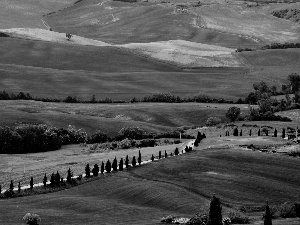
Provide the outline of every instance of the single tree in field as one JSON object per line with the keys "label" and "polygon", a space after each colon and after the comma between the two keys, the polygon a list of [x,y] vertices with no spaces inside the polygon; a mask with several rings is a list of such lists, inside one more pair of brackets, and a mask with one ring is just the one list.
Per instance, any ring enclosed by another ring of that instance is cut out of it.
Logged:
{"label": "single tree in field", "polygon": [[43,179],[43,184],[45,189],[46,188],[47,182],[47,177],[46,172]]}
{"label": "single tree in field", "polygon": [[176,155],[180,154],[179,153],[179,150],[176,146],[174,153]]}
{"label": "single tree in field", "polygon": [[91,169],[90,168],[89,163],[88,163],[85,168],[86,177],[89,178],[90,176]]}
{"label": "single tree in field", "polygon": [[31,177],[30,184],[30,188],[32,191],[34,183],[33,181],[33,177]]}
{"label": "single tree in field", "polygon": [[272,221],[270,209],[268,204],[268,200],[267,202],[264,218],[264,225],[272,225]]}
{"label": "single tree in field", "polygon": [[209,217],[209,224],[212,225],[223,225],[222,218],[222,208],[221,206],[220,199],[216,197],[215,196],[214,194],[210,204]]}
{"label": "single tree in field", "polygon": [[55,175],[53,172],[51,175],[50,182],[50,186],[53,187],[56,185]]}
{"label": "single tree in field", "polygon": [[134,155],[132,161],[132,166],[135,167],[136,165],[136,159]]}
{"label": "single tree in field", "polygon": [[168,156],[168,155],[165,149],[165,158],[169,157]]}
{"label": "single tree in field", "polygon": [[116,157],[115,157],[113,161],[112,166],[113,171],[117,171],[118,169],[118,163]]}
{"label": "single tree in field", "polygon": [[66,34],[66,36],[68,40],[69,41],[72,37],[72,35],[70,34]]}
{"label": "single tree in field", "polygon": [[240,113],[240,108],[236,107],[230,107],[227,112],[226,115],[227,118],[229,119],[233,122],[239,117]]}
{"label": "single tree in field", "polygon": [[126,168],[129,168],[129,158],[127,154],[125,161],[125,164]]}
{"label": "single tree in field", "polygon": [[59,173],[57,170],[57,173],[55,175],[55,183],[57,186],[61,186],[60,185],[61,178]]}
{"label": "single tree in field", "polygon": [[161,151],[159,151],[159,159],[161,159]]}
{"label": "single tree in field", "polygon": [[123,158],[121,158],[119,164],[119,171],[123,171]]}
{"label": "single tree in field", "polygon": [[152,153],[151,160],[154,161],[154,155]]}
{"label": "single tree in field", "polygon": [[282,133],[282,138],[285,138],[285,128],[283,128]]}
{"label": "single tree in field", "polygon": [[72,173],[70,167],[67,172],[67,183],[72,183]]}
{"label": "single tree in field", "polygon": [[142,161],[141,158],[141,153],[139,149],[138,162],[140,166]]}
{"label": "single tree in field", "polygon": [[238,136],[238,129],[236,127],[233,132],[234,137],[235,136]]}
{"label": "single tree in field", "polygon": [[111,164],[109,160],[108,160],[105,167],[107,173],[110,173],[111,171]]}
{"label": "single tree in field", "polygon": [[95,164],[92,170],[93,176],[98,176],[99,172],[99,166],[96,164]]}
{"label": "single tree in field", "polygon": [[101,174],[105,173],[104,172],[104,164],[102,160],[101,167]]}
{"label": "single tree in field", "polygon": [[277,137],[277,129],[275,127],[274,133],[274,137]]}
{"label": "single tree in field", "polygon": [[12,192],[14,188],[13,181],[14,180],[11,180],[10,186],[9,190],[10,189]]}

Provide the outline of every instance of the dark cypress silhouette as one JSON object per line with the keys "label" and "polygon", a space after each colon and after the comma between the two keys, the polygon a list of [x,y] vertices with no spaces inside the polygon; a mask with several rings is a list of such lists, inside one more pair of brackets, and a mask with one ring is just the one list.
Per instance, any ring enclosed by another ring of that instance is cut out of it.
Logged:
{"label": "dark cypress silhouette", "polygon": [[194,146],[196,147],[200,146],[199,145],[197,138],[194,142]]}
{"label": "dark cypress silhouette", "polygon": [[275,127],[274,133],[274,137],[277,137],[277,129]]}
{"label": "dark cypress silhouette", "polygon": [[216,197],[215,196],[214,194],[210,204],[209,217],[209,224],[212,225],[223,225],[222,218],[222,208],[221,206],[220,199]]}
{"label": "dark cypress silhouette", "polygon": [[31,177],[30,184],[30,188],[32,191],[34,183],[33,182],[33,177]]}
{"label": "dark cypress silhouette", "polygon": [[154,161],[154,155],[152,153],[151,160]]}
{"label": "dark cypress silhouette", "polygon": [[11,180],[10,186],[9,190],[10,189],[12,192],[14,188],[13,181],[14,180]]}
{"label": "dark cypress silhouette", "polygon": [[159,151],[159,159],[161,159],[161,151]]}
{"label": "dark cypress silhouette", "polygon": [[125,164],[126,168],[129,168],[129,159],[127,154],[125,161]]}
{"label": "dark cypress silhouette", "polygon": [[95,164],[92,170],[93,176],[98,176],[99,172],[99,166],[96,164]]}
{"label": "dark cypress silhouette", "polygon": [[19,181],[18,186],[18,193],[22,192],[21,191],[21,185]]}
{"label": "dark cypress silhouette", "polygon": [[50,182],[50,186],[53,187],[56,185],[55,179],[55,175],[53,172],[51,175]]}
{"label": "dark cypress silhouette", "polygon": [[250,128],[249,135],[250,137],[252,134],[252,130]]}
{"label": "dark cypress silhouette", "polygon": [[179,150],[176,146],[174,153],[175,155],[179,155]]}
{"label": "dark cypress silhouette", "polygon": [[46,172],[43,179],[43,184],[46,189],[47,182],[47,179]]}
{"label": "dark cypress silhouette", "polygon": [[91,169],[90,168],[89,163],[88,163],[85,168],[86,177],[89,178],[90,176]]}
{"label": "dark cypress silhouette", "polygon": [[105,173],[104,172],[104,168],[105,168],[103,161],[102,160],[101,167],[101,174]]}
{"label": "dark cypress silhouette", "polygon": [[272,225],[272,221],[270,209],[268,203],[268,201],[267,201],[265,213],[264,218],[264,225]]}
{"label": "dark cypress silhouette", "polygon": [[67,172],[67,183],[72,183],[72,173],[70,167]]}
{"label": "dark cypress silhouette", "polygon": [[117,171],[118,170],[117,166],[118,168],[118,163],[116,157],[115,157],[113,161],[112,166],[113,171]]}
{"label": "dark cypress silhouette", "polygon": [[233,132],[234,137],[235,136],[238,136],[238,129],[236,127]]}
{"label": "dark cypress silhouette", "polygon": [[123,171],[123,159],[121,157],[119,164],[119,171]]}
{"label": "dark cypress silhouette", "polygon": [[141,153],[139,149],[139,153],[138,160],[139,165],[141,165],[142,160],[141,159]]}
{"label": "dark cypress silhouette", "polygon": [[168,155],[165,149],[165,158],[169,157],[168,156]]}
{"label": "dark cypress silhouette", "polygon": [[105,167],[107,173],[110,173],[111,171],[111,164],[109,160],[108,160]]}
{"label": "dark cypress silhouette", "polygon": [[172,151],[170,155],[172,158],[173,155]]}
{"label": "dark cypress silhouette", "polygon": [[55,185],[60,186],[60,184],[61,178],[59,173],[58,170],[55,176]]}
{"label": "dark cypress silhouette", "polygon": [[258,131],[258,136],[260,136],[260,128]]}
{"label": "dark cypress silhouette", "polygon": [[282,133],[282,138],[285,138],[285,128],[283,128]]}
{"label": "dark cypress silhouette", "polygon": [[135,167],[136,165],[136,159],[134,155],[132,161],[132,166]]}
{"label": "dark cypress silhouette", "polygon": [[240,135],[241,137],[242,135],[242,130],[241,128]]}
{"label": "dark cypress silhouette", "polygon": [[266,136],[268,136],[268,130],[266,130],[265,134],[266,132]]}

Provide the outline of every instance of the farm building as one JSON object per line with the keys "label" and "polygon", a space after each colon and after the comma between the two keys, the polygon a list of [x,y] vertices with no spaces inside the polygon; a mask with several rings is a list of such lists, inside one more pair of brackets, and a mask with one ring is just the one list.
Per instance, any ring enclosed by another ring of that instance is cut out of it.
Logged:
{"label": "farm building", "polygon": [[174,12],[177,13],[187,13],[188,6],[186,5],[176,5]]}

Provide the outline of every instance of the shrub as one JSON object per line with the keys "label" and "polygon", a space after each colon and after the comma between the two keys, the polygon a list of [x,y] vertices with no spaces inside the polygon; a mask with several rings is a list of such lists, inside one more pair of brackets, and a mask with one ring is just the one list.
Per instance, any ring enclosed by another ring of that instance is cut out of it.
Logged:
{"label": "shrub", "polygon": [[249,224],[250,222],[249,218],[243,215],[239,212],[235,210],[232,210],[229,214],[228,216],[233,224]]}
{"label": "shrub", "polygon": [[179,153],[179,150],[176,146],[174,153],[176,155],[180,154]]}
{"label": "shrub", "polygon": [[233,121],[237,121],[235,120],[239,117],[240,113],[240,108],[236,107],[230,107],[227,112],[226,115],[227,118],[230,119],[233,123]]}
{"label": "shrub", "polygon": [[190,219],[187,223],[187,225],[204,225],[208,224],[209,218],[207,214],[200,214],[198,213]]}
{"label": "shrub", "polygon": [[107,134],[106,134],[103,132],[99,130],[98,130],[93,134],[92,134],[88,141],[90,142],[88,143],[103,143],[107,141],[108,139]]}
{"label": "shrub", "polygon": [[282,204],[279,209],[280,211],[280,217],[285,218],[292,218],[296,217],[296,213],[295,206],[296,205],[292,204],[284,203],[286,204]]}
{"label": "shrub", "polygon": [[9,189],[4,192],[4,196],[8,198],[12,198],[16,196],[15,192],[13,190]]}
{"label": "shrub", "polygon": [[127,149],[133,147],[135,142],[133,140],[126,138],[122,140],[123,141],[118,142],[117,147],[121,149]]}
{"label": "shrub", "polygon": [[36,214],[27,213],[22,219],[24,221],[25,221],[26,224],[31,225],[38,225],[41,220],[40,216]]}
{"label": "shrub", "polygon": [[215,126],[221,123],[221,118],[217,117],[209,117],[206,122],[206,126]]}

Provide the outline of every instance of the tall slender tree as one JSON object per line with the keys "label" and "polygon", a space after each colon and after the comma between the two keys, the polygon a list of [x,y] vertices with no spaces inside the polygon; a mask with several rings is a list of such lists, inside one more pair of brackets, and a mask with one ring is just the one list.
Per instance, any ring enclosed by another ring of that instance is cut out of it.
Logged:
{"label": "tall slender tree", "polygon": [[89,163],[88,163],[85,168],[86,177],[89,178],[90,177],[90,173],[91,171]]}
{"label": "tall slender tree", "polygon": [[285,128],[283,128],[282,133],[282,138],[285,138]]}
{"label": "tall slender tree", "polygon": [[151,160],[154,161],[154,155],[152,153]]}
{"label": "tall slender tree", "polygon": [[112,166],[113,171],[117,171],[118,169],[118,163],[116,157],[115,157],[113,161]]}
{"label": "tall slender tree", "polygon": [[214,194],[210,204],[209,219],[209,224],[212,225],[223,225],[222,218],[222,209],[220,201],[220,199],[216,197],[215,196]]}
{"label": "tall slender tree", "polygon": [[258,132],[258,136],[260,136],[260,132],[261,132],[259,128]]}
{"label": "tall slender tree", "polygon": [[92,170],[93,176],[96,176],[94,177],[98,176],[99,172],[99,166],[96,164],[95,164]]}
{"label": "tall slender tree", "polygon": [[55,184],[58,186],[60,186],[61,178],[59,173],[57,170],[57,173],[55,175]]}
{"label": "tall slender tree", "polygon": [[102,160],[101,167],[101,174],[105,173],[104,172],[104,164]]}
{"label": "tall slender tree", "polygon": [[165,149],[165,158],[169,157],[168,156],[168,155]]}
{"label": "tall slender tree", "polygon": [[142,160],[141,157],[141,153],[139,149],[138,162],[138,164],[141,165]]}
{"label": "tall slender tree", "polygon": [[110,173],[111,171],[111,164],[109,160],[108,160],[105,167],[107,173]]}
{"label": "tall slender tree", "polygon": [[19,181],[18,188],[18,193],[22,192],[21,191],[21,185]]}
{"label": "tall slender tree", "polygon": [[47,182],[47,177],[46,172],[43,179],[43,184],[45,189],[46,188]]}
{"label": "tall slender tree", "polygon": [[34,184],[33,177],[31,177],[30,182],[30,188],[32,191],[33,187]]}
{"label": "tall slender tree", "polygon": [[125,161],[125,164],[126,168],[129,168],[129,158],[127,154]]}
{"label": "tall slender tree", "polygon": [[70,167],[67,172],[67,183],[72,183],[72,173]]}
{"label": "tall slender tree", "polygon": [[11,180],[10,186],[9,190],[10,189],[12,192],[14,188],[13,180]]}
{"label": "tall slender tree", "polygon": [[267,200],[266,207],[264,218],[264,225],[272,225],[272,221],[270,209],[268,203],[268,202]]}
{"label": "tall slender tree", "polygon": [[277,129],[275,127],[274,133],[274,137],[277,137]]}
{"label": "tall slender tree", "polygon": [[161,159],[161,151],[159,151],[159,159]]}
{"label": "tall slender tree", "polygon": [[175,155],[179,155],[179,150],[176,146],[174,153]]}
{"label": "tall slender tree", "polygon": [[123,158],[121,158],[119,164],[119,171],[123,171]]}
{"label": "tall slender tree", "polygon": [[135,167],[136,165],[136,159],[134,155],[132,161],[132,166]]}
{"label": "tall slender tree", "polygon": [[51,188],[52,187],[56,186],[55,174],[53,173],[51,174],[50,183]]}

